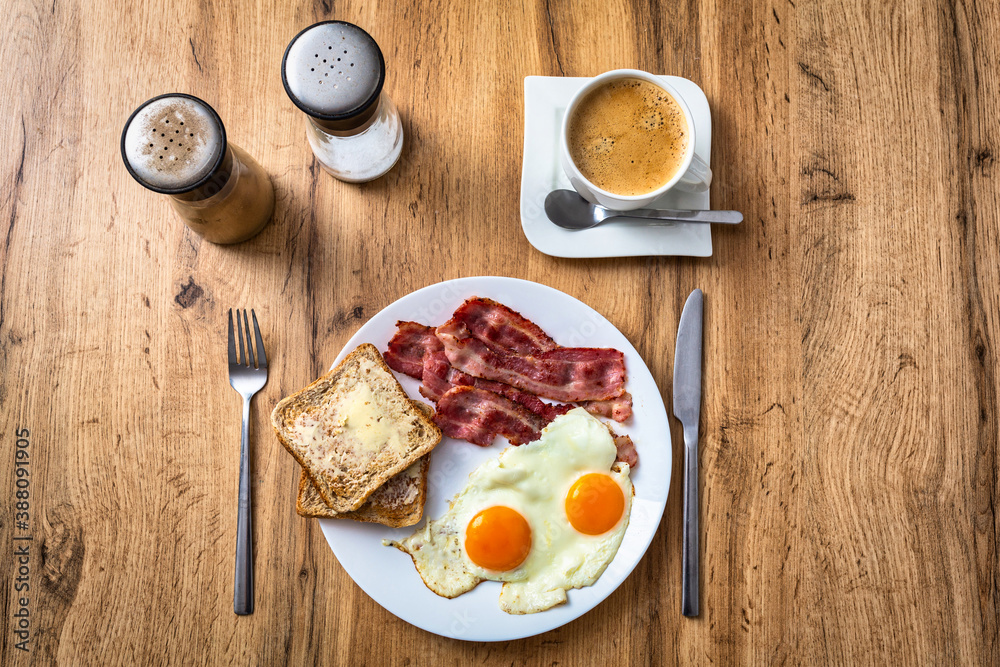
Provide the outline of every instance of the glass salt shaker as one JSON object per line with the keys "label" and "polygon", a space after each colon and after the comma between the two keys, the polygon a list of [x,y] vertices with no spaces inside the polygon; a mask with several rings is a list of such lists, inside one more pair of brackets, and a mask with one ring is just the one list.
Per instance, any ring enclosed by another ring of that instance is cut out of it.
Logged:
{"label": "glass salt shaker", "polygon": [[188,227],[212,243],[229,244],[244,241],[258,234],[273,216],[274,196],[272,183],[260,164],[239,147],[227,141],[225,127],[215,110],[201,99],[186,94],[174,93],[152,98],[135,110],[124,127],[121,139],[121,151],[126,168],[135,180],[148,189],[169,196],[171,205]]}
{"label": "glass salt shaker", "polygon": [[282,79],[286,92],[294,104],[307,115],[306,134],[315,156],[324,169],[338,179],[349,182],[367,182],[382,176],[394,166],[402,151],[403,131],[397,110],[390,98],[382,90],[385,78],[385,65],[382,53],[374,39],[358,26],[340,21],[325,21],[313,25],[300,32],[287,47],[282,64]]}

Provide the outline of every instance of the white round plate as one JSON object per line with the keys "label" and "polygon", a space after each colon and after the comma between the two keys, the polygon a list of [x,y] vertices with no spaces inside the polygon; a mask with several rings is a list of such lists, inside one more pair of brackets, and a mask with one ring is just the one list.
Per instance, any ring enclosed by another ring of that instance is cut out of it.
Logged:
{"label": "white round plate", "polygon": [[[404,539],[417,527],[394,529],[375,524],[330,519],[320,520],[324,535],[343,568],[370,597],[399,618],[434,634],[470,641],[512,640],[543,633],[576,619],[610,595],[637,565],[655,534],[665,506],[671,477],[672,449],[666,411],[656,383],[634,347],[608,320],[585,304],[553,288],[523,280],[501,277],[474,277],[448,281],[423,288],[396,301],[371,318],[348,342],[333,365],[363,342],[373,343],[380,351],[385,351],[400,319],[436,326],[444,323],[464,300],[473,296],[488,297],[517,310],[565,347],[611,347],[624,352],[627,374],[626,389],[633,395],[633,415],[626,424],[614,424],[616,432],[632,436],[640,462],[631,475],[636,490],[630,521],[617,555],[594,586],[568,591],[568,603],[537,614],[509,615],[499,609],[500,582],[486,582],[454,599],[441,598],[425,587],[407,554],[382,544],[383,539]],[[483,462],[498,455],[507,444],[503,437],[487,448],[445,437],[432,453],[424,517],[437,518],[447,510],[449,500],[466,486],[468,474]],[[420,399],[417,380],[396,374],[410,397]]]}

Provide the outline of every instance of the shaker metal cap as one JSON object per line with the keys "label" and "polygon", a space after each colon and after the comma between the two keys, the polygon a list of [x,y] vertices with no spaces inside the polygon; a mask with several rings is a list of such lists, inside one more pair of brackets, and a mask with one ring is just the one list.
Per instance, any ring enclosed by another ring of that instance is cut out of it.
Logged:
{"label": "shaker metal cap", "polygon": [[382,53],[374,39],[358,26],[343,21],[327,21],[315,24],[301,31],[287,47],[282,64],[282,80],[286,91],[293,103],[311,117],[327,121],[347,121],[373,113],[384,83],[385,67]]}
{"label": "shaker metal cap", "polygon": [[222,121],[212,107],[199,98],[179,93],[173,93],[152,98],[135,110],[126,123],[121,136],[121,153],[129,173],[142,185],[154,191],[165,194],[178,194],[191,191],[206,182],[221,165],[226,151],[226,134]]}

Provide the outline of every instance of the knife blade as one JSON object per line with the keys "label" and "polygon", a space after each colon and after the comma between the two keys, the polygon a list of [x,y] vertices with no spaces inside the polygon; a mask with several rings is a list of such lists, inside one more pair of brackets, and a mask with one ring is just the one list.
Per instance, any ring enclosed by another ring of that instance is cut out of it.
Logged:
{"label": "knife blade", "polygon": [[698,435],[702,389],[703,299],[703,292],[696,288],[687,299],[681,315],[675,349],[673,387],[673,407],[675,416],[683,425],[685,452],[684,500],[683,504],[682,589],[682,614],[691,617],[699,615],[699,514],[698,491]]}

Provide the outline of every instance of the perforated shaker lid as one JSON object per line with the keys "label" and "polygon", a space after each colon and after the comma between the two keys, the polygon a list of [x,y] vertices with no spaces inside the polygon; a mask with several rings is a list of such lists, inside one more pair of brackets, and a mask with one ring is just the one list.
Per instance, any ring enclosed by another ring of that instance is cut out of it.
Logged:
{"label": "perforated shaker lid", "polygon": [[287,47],[282,64],[282,80],[286,91],[293,103],[308,115],[320,120],[325,127],[337,130],[348,130],[363,124],[375,112],[385,77],[385,66],[382,53],[374,39],[358,26],[343,21],[325,21],[313,25],[300,32]]}
{"label": "perforated shaker lid", "polygon": [[226,134],[222,121],[212,107],[198,98],[180,93],[173,93],[152,98],[135,110],[126,123],[121,138],[122,157],[129,172],[139,183],[152,190],[166,194],[178,194],[191,191],[206,182],[221,165],[226,151]]}

